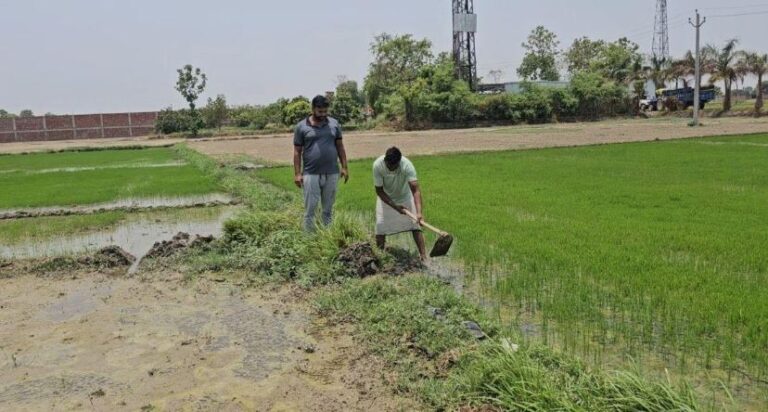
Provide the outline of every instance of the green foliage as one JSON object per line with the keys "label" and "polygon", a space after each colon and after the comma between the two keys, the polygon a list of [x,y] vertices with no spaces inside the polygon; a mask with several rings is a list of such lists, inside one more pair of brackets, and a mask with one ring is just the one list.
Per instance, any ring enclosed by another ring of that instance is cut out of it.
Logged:
{"label": "green foliage", "polygon": [[220,94],[214,99],[208,98],[207,106],[203,110],[203,117],[205,121],[206,127],[213,128],[220,128],[229,117],[229,110],[226,101],[225,96]]}
{"label": "green foliage", "polygon": [[[435,278],[425,275],[388,280],[380,278],[369,281],[352,280],[344,284],[342,288],[325,293],[316,300],[321,314],[345,321],[353,320],[358,325],[358,331],[380,356],[397,368],[399,380],[397,390],[418,396],[434,410],[487,409],[541,411],[559,410],[564,411],[607,410],[625,411],[646,410],[695,411],[696,401],[690,388],[673,389],[669,383],[645,380],[633,373],[607,373],[592,370],[574,359],[544,347],[512,344],[520,341],[518,336],[502,333],[497,324],[485,318],[478,309]],[[461,323],[467,320],[475,320],[489,337],[485,342],[477,342]],[[444,315],[440,320],[429,309],[438,307]]]}
{"label": "green foliage", "polygon": [[[753,75],[757,77],[757,84],[761,86],[764,77],[768,71],[768,54],[761,54],[753,52],[743,52],[736,66],[736,70],[742,78],[749,75]],[[754,105],[756,114],[759,114],[764,104],[764,90],[760,87],[754,90],[755,106]]]}
{"label": "green foliage", "polygon": [[187,64],[181,69],[177,69],[178,77],[176,85],[176,89],[188,103],[190,111],[189,114],[190,119],[189,128],[193,136],[196,136],[199,129],[204,125],[204,121],[200,117],[196,109],[196,101],[205,89],[207,81],[207,76],[198,68],[193,69],[192,65]]}
{"label": "green foliage", "polygon": [[616,84],[597,73],[591,72],[581,72],[574,75],[571,81],[570,89],[574,96],[578,101],[577,114],[583,118],[596,119],[604,115],[610,115],[626,113],[630,105],[626,102],[627,96],[627,91],[625,87]]}
{"label": "green foliage", "polygon": [[16,115],[7,111],[3,109],[0,109],[0,118],[11,118],[16,117]]}
{"label": "green foliage", "polygon": [[604,51],[607,43],[603,40],[592,40],[587,37],[583,37],[575,39],[571,46],[565,53],[565,61],[567,65],[567,69],[570,74],[574,74],[583,71],[590,70],[594,61],[598,60],[600,56]]}
{"label": "green foliage", "polygon": [[20,117],[24,118],[25,117],[33,117],[34,115],[33,111],[29,109],[23,109],[25,110],[21,110],[19,116]]}
{"label": "green foliage", "polygon": [[191,65],[187,64],[181,69],[177,69],[178,77],[176,85],[176,89],[189,104],[190,110],[195,111],[195,103],[204,90],[207,82],[207,78],[206,74],[202,72],[200,68],[195,68]]}
{"label": "green foliage", "polygon": [[358,89],[357,81],[347,81],[338,85],[330,108],[331,115],[344,124],[361,120],[363,115],[362,111],[364,103],[364,98],[362,94]]}
{"label": "green foliage", "polygon": [[375,37],[370,49],[374,57],[365,80],[364,91],[369,103],[377,113],[382,111],[383,105],[386,97],[396,92],[399,88],[412,82],[416,79],[422,67],[432,61],[431,41],[425,39],[421,40],[416,40],[410,35],[393,36],[385,33]]}
{"label": "green foliage", "polygon": [[517,71],[518,75],[525,80],[535,80],[558,81],[560,77],[557,65],[557,61],[560,51],[558,50],[559,42],[556,35],[542,26],[538,26],[532,31],[527,40],[522,46],[526,51],[525,55],[521,64]]}
{"label": "green foliage", "polygon": [[282,124],[289,126],[294,125],[311,114],[311,104],[309,100],[302,96],[300,96],[293,99],[290,103],[286,104],[282,111]]}
{"label": "green foliage", "polygon": [[183,132],[189,131],[191,129],[192,119],[187,110],[174,110],[169,107],[159,112],[158,116],[155,122],[155,129],[157,133],[167,134]]}
{"label": "green foliage", "polygon": [[702,67],[704,71],[710,74],[709,81],[711,85],[715,83],[722,80],[724,87],[723,111],[729,111],[732,106],[732,99],[731,92],[733,84],[739,77],[739,73],[736,65],[737,59],[741,54],[736,48],[739,40],[733,39],[727,42],[721,49],[713,45],[707,45],[704,49],[704,54],[706,58],[702,60]]}
{"label": "green foliage", "polygon": [[607,43],[604,48],[598,56],[592,63],[590,69],[600,74],[604,77],[619,83],[626,84],[635,79],[642,69],[643,56],[639,51],[640,46],[624,37],[614,42]]}

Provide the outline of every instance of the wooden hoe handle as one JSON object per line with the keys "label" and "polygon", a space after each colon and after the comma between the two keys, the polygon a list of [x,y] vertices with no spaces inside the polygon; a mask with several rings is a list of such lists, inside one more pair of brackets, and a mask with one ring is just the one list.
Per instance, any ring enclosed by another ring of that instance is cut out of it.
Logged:
{"label": "wooden hoe handle", "polygon": [[[435,227],[422,220],[421,225],[436,233],[441,236],[445,236],[447,233],[443,231],[438,228]],[[418,223],[418,217],[409,210],[407,209],[403,209],[406,215]]]}

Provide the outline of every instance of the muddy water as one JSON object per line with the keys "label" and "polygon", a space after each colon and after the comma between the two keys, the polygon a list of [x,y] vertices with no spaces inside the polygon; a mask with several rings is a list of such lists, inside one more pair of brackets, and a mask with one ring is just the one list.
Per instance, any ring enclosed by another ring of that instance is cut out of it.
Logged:
{"label": "muddy water", "polygon": [[[255,300],[225,286],[215,286],[198,291],[178,289],[164,285],[146,285],[130,280],[104,282],[85,280],[37,286],[37,293],[30,294],[14,287],[22,284],[22,279],[11,281],[3,297],[6,315],[13,315],[14,324],[0,325],[4,356],[0,359],[0,404],[13,409],[79,409],[98,405],[100,410],[128,409],[135,410],[149,403],[158,406],[185,405],[192,406],[210,396],[217,402],[231,402],[230,391],[257,386],[270,376],[290,365],[297,347],[310,343],[311,339],[301,332],[309,324],[305,314],[275,307],[262,301]],[[104,399],[92,394],[102,390]],[[245,395],[249,391],[242,391],[232,396]],[[185,401],[194,394],[192,403]]]}
{"label": "muddy water", "polygon": [[148,213],[130,217],[124,222],[115,227],[106,230],[64,237],[57,237],[42,241],[29,242],[12,245],[0,245],[0,257],[8,259],[20,259],[82,254],[115,244],[137,258],[143,257],[157,241],[168,240],[180,232],[203,236],[220,236],[224,221],[240,209],[234,206],[217,207],[214,214],[209,210],[192,209],[180,211],[171,216]]}
{"label": "muddy water", "polygon": [[199,206],[228,205],[236,204],[237,200],[226,194],[214,193],[210,194],[192,196],[133,198],[122,199],[114,201],[89,205],[66,207],[57,206],[34,208],[0,209],[0,219],[12,219],[26,217],[55,216],[77,214],[89,214],[107,211],[122,210],[136,210],[166,208],[175,208]]}

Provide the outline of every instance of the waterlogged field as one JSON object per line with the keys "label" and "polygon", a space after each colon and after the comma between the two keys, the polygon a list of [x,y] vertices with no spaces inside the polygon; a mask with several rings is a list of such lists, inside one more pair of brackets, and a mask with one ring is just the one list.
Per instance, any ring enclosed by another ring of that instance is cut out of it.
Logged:
{"label": "waterlogged field", "polygon": [[[425,194],[425,215],[431,222],[455,234],[457,241],[453,256],[464,261],[483,296],[500,317],[532,340],[546,341],[598,363],[632,360],[655,371],[667,367],[699,382],[703,375],[735,391],[749,391],[747,403],[768,404],[764,384],[768,371],[768,177],[768,134],[571,148],[413,158]],[[372,216],[374,201],[370,160],[351,163],[352,182],[340,188],[338,207]],[[266,169],[262,175],[279,186],[293,187],[289,168]]]}
{"label": "waterlogged field", "polygon": [[90,204],[130,198],[143,198],[157,196],[188,196],[215,192],[217,188],[213,180],[194,167],[183,162],[172,148],[153,148],[138,150],[114,150],[8,155],[0,155],[0,209],[80,205]]}

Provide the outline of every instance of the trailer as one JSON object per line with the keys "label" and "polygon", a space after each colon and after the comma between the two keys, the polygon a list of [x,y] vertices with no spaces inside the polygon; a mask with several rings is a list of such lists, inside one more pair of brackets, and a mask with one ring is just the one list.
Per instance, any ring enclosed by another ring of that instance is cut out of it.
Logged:
{"label": "trailer", "polygon": [[[694,105],[694,89],[690,87],[675,89],[660,89],[656,91],[656,95],[651,99],[645,99],[640,101],[640,109],[644,110],[658,111],[660,102],[662,106],[667,102],[673,99],[683,106],[686,109]],[[707,103],[714,100],[716,96],[715,87],[708,87],[700,89],[700,109],[704,109]]]}

